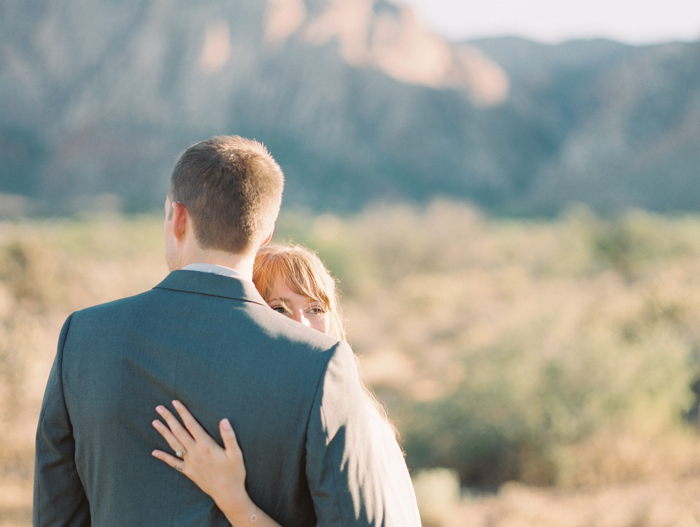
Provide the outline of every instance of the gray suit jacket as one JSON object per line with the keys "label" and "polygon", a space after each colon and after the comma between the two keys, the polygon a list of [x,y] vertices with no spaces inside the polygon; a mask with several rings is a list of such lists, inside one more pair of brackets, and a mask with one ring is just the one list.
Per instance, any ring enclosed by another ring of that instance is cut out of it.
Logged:
{"label": "gray suit jacket", "polygon": [[353,355],[348,345],[292,321],[268,308],[251,283],[233,278],[192,271],[175,271],[150,292],[73,313],[64,325],[45,394],[37,434],[34,503],[34,526],[220,526],[229,525],[212,500],[181,474],[151,456],[153,448],[170,449],[151,425],[156,407],[177,398],[184,402],[204,427],[221,444],[217,423],[223,416],[231,419],[247,464],[247,487],[254,502],[285,527],[393,525],[391,506],[383,494],[383,481],[391,475],[381,473],[374,462],[366,409]]}

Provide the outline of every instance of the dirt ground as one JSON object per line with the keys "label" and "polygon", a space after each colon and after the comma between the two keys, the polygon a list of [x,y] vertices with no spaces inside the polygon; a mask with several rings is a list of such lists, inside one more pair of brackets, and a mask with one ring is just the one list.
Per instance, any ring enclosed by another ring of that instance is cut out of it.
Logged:
{"label": "dirt ground", "polygon": [[530,488],[516,484],[507,484],[497,495],[463,499],[442,525],[446,527],[636,527],[689,527],[700,526],[700,476],[682,480],[646,482],[610,486],[596,489],[572,491]]}

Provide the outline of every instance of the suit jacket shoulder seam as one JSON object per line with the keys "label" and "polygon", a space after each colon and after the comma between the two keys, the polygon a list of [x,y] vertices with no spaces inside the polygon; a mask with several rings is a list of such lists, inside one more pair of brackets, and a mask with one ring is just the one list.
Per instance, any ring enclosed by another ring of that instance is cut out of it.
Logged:
{"label": "suit jacket shoulder seam", "polygon": [[255,300],[243,298],[236,296],[223,295],[199,291],[192,291],[183,289],[168,287],[158,285],[152,288],[154,289],[158,289],[178,292],[188,294],[200,295],[239,301],[267,307],[259,302]]}

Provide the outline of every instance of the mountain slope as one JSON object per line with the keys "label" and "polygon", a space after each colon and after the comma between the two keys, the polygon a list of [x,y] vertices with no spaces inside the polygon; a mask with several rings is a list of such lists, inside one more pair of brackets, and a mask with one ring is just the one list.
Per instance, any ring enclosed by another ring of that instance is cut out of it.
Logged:
{"label": "mountain slope", "polygon": [[117,195],[126,210],[148,209],[160,205],[176,154],[192,143],[215,134],[236,133],[265,141],[288,175],[285,201],[325,210],[354,209],[374,200],[407,199],[422,201],[437,195],[471,199],[499,213],[551,213],[576,200],[609,211],[637,205],[659,210],[698,209],[700,193],[693,184],[700,165],[695,146],[700,140],[700,80],[698,44],[672,44],[639,48],[606,41],[572,42],[553,47],[511,38],[449,44],[421,27],[409,9],[381,0],[207,0],[140,0],[123,5],[103,0],[79,0],[69,3],[50,0],[44,3],[4,3],[0,11],[0,192],[27,195],[44,212],[78,211],[105,194]]}

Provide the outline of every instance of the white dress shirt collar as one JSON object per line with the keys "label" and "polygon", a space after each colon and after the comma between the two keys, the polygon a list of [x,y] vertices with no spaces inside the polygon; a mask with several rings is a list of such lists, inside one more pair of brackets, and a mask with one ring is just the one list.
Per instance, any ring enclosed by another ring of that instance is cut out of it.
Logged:
{"label": "white dress shirt collar", "polygon": [[189,271],[193,271],[211,273],[230,277],[248,281],[252,283],[251,279],[245,276],[240,272],[234,269],[220,265],[203,263],[193,263],[185,266],[181,270]]}

